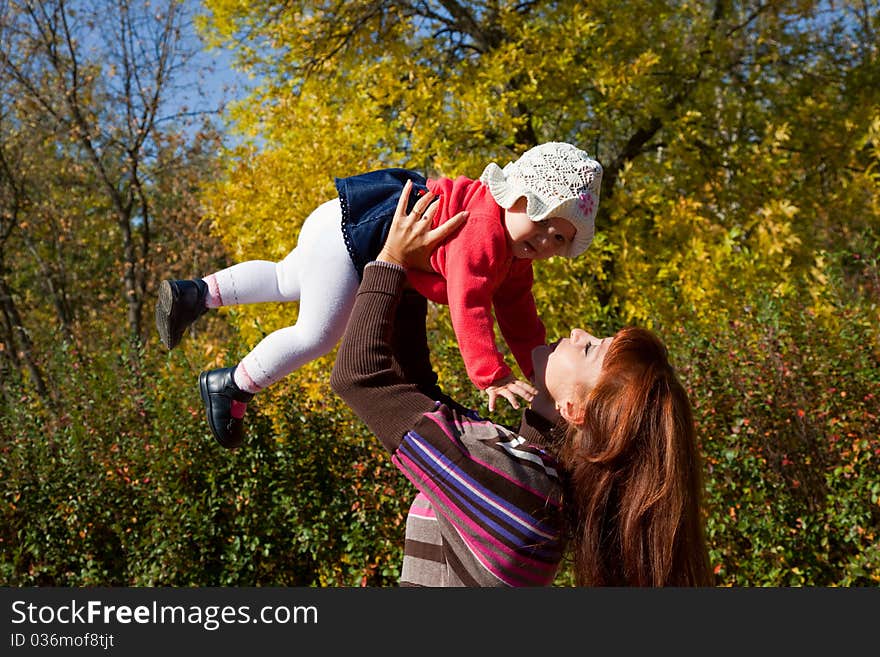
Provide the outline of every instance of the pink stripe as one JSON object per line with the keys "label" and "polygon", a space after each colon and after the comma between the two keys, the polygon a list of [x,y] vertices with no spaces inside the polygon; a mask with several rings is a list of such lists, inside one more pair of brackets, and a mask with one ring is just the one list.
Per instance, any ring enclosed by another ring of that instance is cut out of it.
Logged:
{"label": "pink stripe", "polygon": [[408,516],[424,520],[436,520],[436,516],[431,510],[425,509],[417,509],[411,508]]}
{"label": "pink stripe", "polygon": [[236,383],[240,389],[254,394],[258,392],[262,389],[251,377],[247,371],[243,363],[239,363],[234,373],[234,378],[236,379]]}
{"label": "pink stripe", "polygon": [[[469,460],[494,473],[508,481],[513,483],[518,487],[531,493],[537,496],[543,496],[542,492],[523,484],[518,480],[511,477],[506,473],[485,462],[475,458],[469,453]],[[451,441],[455,441],[456,437],[448,431],[446,423],[441,420],[441,414],[437,413],[426,413],[425,416],[430,417],[441,430],[449,437]],[[475,425],[489,423],[488,421],[482,422],[466,420],[461,423],[466,424],[471,426]],[[550,505],[557,508],[561,507],[561,502],[554,500],[547,500]]]}
{"label": "pink stripe", "polygon": [[[461,535],[474,552],[482,565],[500,580],[511,586],[520,586],[524,584],[548,584],[552,581],[556,568],[516,553],[510,548],[490,535],[466,515],[454,515],[444,512],[444,516],[456,526],[462,525],[469,530]],[[409,459],[402,457],[398,451],[392,458],[407,478],[420,489],[423,487],[429,489],[437,499],[441,501],[450,509],[461,509],[445,495],[443,490],[428,477],[418,482],[412,472],[423,472]],[[514,565],[512,556],[518,561],[525,560],[535,565],[530,569]],[[466,538],[470,535],[481,537],[482,541],[471,541]],[[509,578],[510,574],[519,576],[519,580]],[[497,564],[493,556],[499,558],[503,564]],[[541,571],[546,572],[542,576]]]}
{"label": "pink stripe", "polygon": [[243,418],[246,411],[247,405],[246,403],[235,400],[231,400],[231,405],[230,412],[233,418],[239,419]]}
{"label": "pink stripe", "polygon": [[419,492],[410,507],[410,513],[417,512],[421,517],[432,518],[436,517],[433,507],[431,504],[429,499],[420,492]]}
{"label": "pink stripe", "polygon": [[203,279],[208,284],[208,295],[207,306],[210,308],[215,308],[223,305],[223,300],[215,274],[211,274]]}

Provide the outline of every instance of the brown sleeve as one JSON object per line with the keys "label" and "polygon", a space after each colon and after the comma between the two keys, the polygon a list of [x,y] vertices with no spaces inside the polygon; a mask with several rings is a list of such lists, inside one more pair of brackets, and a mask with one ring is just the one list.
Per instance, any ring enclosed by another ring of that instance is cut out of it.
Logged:
{"label": "brown sleeve", "polygon": [[[402,268],[387,263],[375,262],[366,266],[345,334],[340,344],[330,381],[331,387],[350,407],[391,452],[396,450],[406,432],[415,425],[421,416],[435,408],[435,401],[422,392],[417,384],[406,381],[405,367],[396,361],[392,345],[396,313],[402,295],[406,274]],[[396,343],[405,338],[403,326],[398,332]]]}
{"label": "brown sleeve", "polygon": [[432,392],[436,389],[438,378],[431,364],[426,330],[427,310],[427,301],[425,297],[413,289],[404,289],[397,308],[393,325],[391,344],[395,364],[404,380],[414,383],[427,395],[433,397]]}
{"label": "brown sleeve", "polygon": [[393,326],[392,344],[393,366],[398,368],[398,372],[405,381],[416,384],[419,390],[433,400],[440,401],[460,413],[467,414],[471,410],[459,404],[445,393],[438,384],[438,377],[432,366],[427,338],[426,324],[427,316],[427,299],[414,289],[404,289],[397,309]]}

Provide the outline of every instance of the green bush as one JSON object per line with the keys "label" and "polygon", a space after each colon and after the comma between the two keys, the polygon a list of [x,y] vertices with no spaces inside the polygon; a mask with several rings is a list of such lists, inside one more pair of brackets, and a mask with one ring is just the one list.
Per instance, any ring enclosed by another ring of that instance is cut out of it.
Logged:
{"label": "green bush", "polygon": [[779,586],[816,585],[867,586],[880,583],[880,467],[880,360],[875,307],[854,298],[835,300],[839,329],[828,328],[812,314],[807,304],[788,301],[784,307],[769,296],[745,307],[743,316],[709,336],[677,331],[673,344],[695,406],[697,424],[707,462],[708,532],[712,559],[720,585]]}
{"label": "green bush", "polygon": [[[308,381],[309,394],[299,394],[296,376],[256,398],[248,412],[249,439],[240,450],[224,451],[209,435],[196,385],[195,345],[183,345],[169,355],[160,349],[138,348],[106,334],[92,353],[79,353],[61,341],[41,364],[63,395],[53,406],[13,375],[6,378],[0,405],[0,582],[13,586],[388,586],[396,583],[401,562],[405,514],[414,492],[363,425],[322,382]],[[876,264],[842,259],[830,288],[840,295],[830,299],[834,321],[819,321],[806,294],[784,298],[758,291],[745,300],[739,318],[708,330],[684,316],[658,327],[692,397],[706,469],[708,539],[718,584],[733,586],[841,585],[868,586],[880,583],[880,412],[880,351],[874,288],[851,280],[876,280]],[[466,380],[454,342],[432,318],[430,336],[444,387],[456,398],[479,407],[483,399]],[[497,419],[514,425],[517,415],[502,404]],[[226,360],[235,363],[243,346],[231,343]],[[558,585],[572,584],[567,565],[556,580]]]}
{"label": "green bush", "polygon": [[403,518],[410,494],[403,480],[361,424],[332,402],[317,412],[292,397],[283,402],[287,427],[280,436],[255,402],[248,413],[249,439],[240,450],[226,451],[214,442],[205,423],[194,372],[181,356],[153,359],[156,375],[144,386],[128,362],[147,362],[149,357],[121,346],[116,357],[93,358],[87,366],[75,365],[71,353],[59,350],[60,365],[70,373],[67,389],[82,395],[64,400],[65,415],[58,420],[21,385],[6,396],[17,400],[3,409],[0,472],[3,505],[0,514],[0,579],[7,585],[99,586],[150,585],[383,585],[396,582],[403,540]]}

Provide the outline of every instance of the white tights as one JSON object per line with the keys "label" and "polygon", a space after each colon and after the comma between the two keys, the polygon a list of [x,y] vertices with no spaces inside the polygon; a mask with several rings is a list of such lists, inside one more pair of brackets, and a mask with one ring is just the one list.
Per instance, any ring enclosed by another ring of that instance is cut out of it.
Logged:
{"label": "white tights", "polygon": [[298,319],[294,325],[279,329],[265,337],[241,361],[235,371],[235,382],[243,391],[256,392],[278,381],[305,364],[331,351],[341,338],[352,309],[359,282],[356,271],[346,248],[341,229],[341,208],[338,198],[318,207],[304,222],[295,248],[280,263],[256,260],[237,264],[206,277],[212,299],[220,299],[220,305],[228,306],[254,303],[299,301]]}

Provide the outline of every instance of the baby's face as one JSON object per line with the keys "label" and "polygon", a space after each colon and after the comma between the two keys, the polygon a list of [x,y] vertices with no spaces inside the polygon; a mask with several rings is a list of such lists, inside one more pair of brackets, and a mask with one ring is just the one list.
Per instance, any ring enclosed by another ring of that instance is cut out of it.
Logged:
{"label": "baby's face", "polygon": [[565,254],[576,234],[576,229],[572,223],[560,217],[553,217],[537,222],[531,220],[525,212],[526,203],[525,198],[521,198],[514,206],[505,211],[505,225],[513,252],[514,257],[537,260]]}

